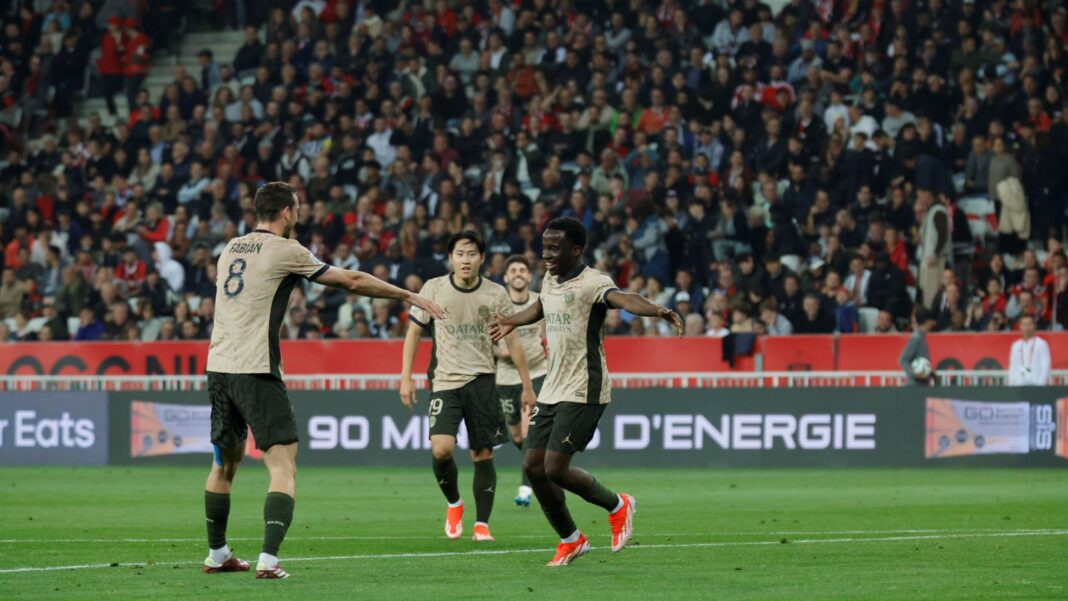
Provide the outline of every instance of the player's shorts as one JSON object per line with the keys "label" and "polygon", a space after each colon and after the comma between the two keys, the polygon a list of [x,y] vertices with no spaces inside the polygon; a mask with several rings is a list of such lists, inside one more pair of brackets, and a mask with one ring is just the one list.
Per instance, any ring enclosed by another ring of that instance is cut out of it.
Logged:
{"label": "player's shorts", "polygon": [[212,407],[211,416],[211,442],[222,448],[233,448],[242,445],[247,437],[247,429],[251,427],[257,448],[264,451],[275,445],[294,443],[298,441],[298,431],[294,414],[284,383],[280,380],[268,374],[236,374],[207,372],[208,391]]}
{"label": "player's shorts", "polygon": [[584,451],[595,434],[599,420],[608,405],[565,402],[553,404],[538,403],[532,413],[527,438],[524,444],[526,449],[541,449],[568,454]]}
{"label": "player's shorts", "polygon": [[447,435],[456,437],[462,420],[467,428],[470,449],[474,451],[489,449],[508,441],[507,430],[498,396],[494,374],[482,374],[459,389],[440,391],[431,390],[431,400],[429,406],[429,416],[430,435]]}
{"label": "player's shorts", "polygon": [[[498,390],[502,411],[509,426],[516,426],[521,423],[522,411],[522,385],[516,385],[498,386]],[[532,379],[533,388],[536,394],[540,394],[541,389],[544,383],[545,375]]]}

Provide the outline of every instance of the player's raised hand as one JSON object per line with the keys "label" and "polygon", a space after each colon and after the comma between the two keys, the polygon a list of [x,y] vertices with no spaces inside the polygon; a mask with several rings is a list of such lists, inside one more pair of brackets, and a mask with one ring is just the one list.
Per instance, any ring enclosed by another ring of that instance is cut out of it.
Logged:
{"label": "player's raised hand", "polygon": [[507,317],[496,311],[489,323],[489,331],[492,341],[496,343],[504,338],[516,328],[507,323]]}
{"label": "player's raised hand", "polygon": [[401,401],[407,408],[411,409],[417,401],[414,382],[411,377],[402,377],[400,384],[400,395]]}
{"label": "player's raised hand", "polygon": [[424,310],[435,320],[445,320],[446,316],[445,311],[437,304],[431,300],[417,294],[413,294],[409,299],[410,304]]}
{"label": "player's raised hand", "polygon": [[669,320],[676,330],[677,337],[681,338],[684,334],[685,330],[684,323],[679,314],[665,307],[660,307],[658,311],[658,318]]}

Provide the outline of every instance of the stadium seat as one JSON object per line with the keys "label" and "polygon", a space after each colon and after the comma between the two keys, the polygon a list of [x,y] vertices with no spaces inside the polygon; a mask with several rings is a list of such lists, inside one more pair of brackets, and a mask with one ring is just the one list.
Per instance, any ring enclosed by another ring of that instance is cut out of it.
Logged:
{"label": "stadium seat", "polygon": [[862,307],[858,309],[859,317],[860,333],[870,333],[874,332],[879,312],[879,309],[872,307]]}
{"label": "stadium seat", "polygon": [[799,273],[801,262],[799,255],[787,254],[789,255],[783,255],[779,258],[783,266],[784,266],[794,273]]}

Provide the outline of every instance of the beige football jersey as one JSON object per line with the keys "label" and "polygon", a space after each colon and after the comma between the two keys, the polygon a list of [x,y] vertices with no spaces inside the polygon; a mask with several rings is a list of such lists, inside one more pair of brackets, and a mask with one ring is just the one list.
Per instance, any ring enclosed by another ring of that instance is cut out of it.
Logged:
{"label": "beige football jersey", "polygon": [[[517,335],[523,347],[528,364],[531,380],[546,375],[547,369],[547,361],[541,333],[542,325],[538,323],[516,329]],[[497,376],[496,383],[501,386],[514,386],[522,383],[518,370],[511,358],[499,358],[497,362]],[[528,301],[524,303],[516,303],[512,300],[512,308],[514,313],[519,313],[534,304],[538,300],[539,294],[530,291]]]}
{"label": "beige football jersey", "polygon": [[546,335],[548,344],[548,375],[538,399],[539,403],[552,404],[566,402],[605,404],[609,402],[611,389],[603,345],[605,319],[608,308],[606,294],[618,288],[607,274],[584,266],[578,274],[563,282],[551,274],[545,277],[540,296],[543,308]]}
{"label": "beige football jersey", "polygon": [[488,324],[494,312],[512,314],[512,303],[503,286],[481,277],[473,289],[458,288],[452,274],[428,280],[419,294],[441,305],[448,319],[435,324],[429,314],[417,307],[411,307],[410,316],[414,322],[431,330],[434,345],[428,376],[435,391],[458,389],[483,374],[494,374],[496,369]]}
{"label": "beige football jersey", "polygon": [[329,268],[297,241],[281,237],[265,230],[256,230],[246,235],[230,240],[219,259],[214,322],[206,370],[221,373],[241,373],[270,374],[280,379],[283,373],[279,342],[279,333],[293,287],[303,278],[314,280]]}

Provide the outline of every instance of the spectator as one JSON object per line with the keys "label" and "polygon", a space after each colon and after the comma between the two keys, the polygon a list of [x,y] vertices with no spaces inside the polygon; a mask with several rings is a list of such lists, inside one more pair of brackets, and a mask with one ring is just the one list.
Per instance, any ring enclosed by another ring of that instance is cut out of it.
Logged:
{"label": "spectator", "polygon": [[14,270],[8,268],[3,270],[0,276],[0,319],[5,319],[14,317],[21,308],[26,291],[25,286],[17,280],[16,275]]}
{"label": "spectator", "polygon": [[836,295],[835,320],[836,324],[835,331],[842,334],[851,334],[860,332],[859,312],[849,289],[842,287],[837,290]]}
{"label": "spectator", "polygon": [[779,302],[773,297],[764,300],[760,306],[761,316],[761,320],[767,328],[767,335],[778,336],[793,334],[793,327],[790,321],[783,315],[779,311]]}
{"label": "spectator", "polygon": [[803,301],[802,314],[797,322],[793,324],[794,332],[798,334],[829,334],[835,331],[836,326],[835,319],[828,311],[824,310],[822,302],[819,295],[811,293],[806,295]]}
{"label": "spectator", "polygon": [[948,214],[945,207],[936,201],[931,190],[919,190],[915,207],[917,219],[922,223],[919,233],[919,285],[924,305],[931,309],[934,305],[935,295],[938,289],[938,279],[946,267],[949,248],[950,235]]}
{"label": "spectator", "polygon": [[108,29],[101,41],[101,54],[98,60],[98,66],[102,79],[103,89],[109,113],[113,116],[117,115],[117,108],[113,97],[123,89],[125,71],[123,63],[125,52],[126,39],[123,31],[124,21],[122,17],[116,15],[109,18],[107,22]]}
{"label": "spectator", "polygon": [[123,73],[125,77],[125,86],[128,105],[131,109],[139,104],[136,99],[151,67],[150,39],[139,29],[137,19],[131,18],[125,18],[123,24],[124,29],[123,64]]}
{"label": "spectator", "polygon": [[79,327],[74,338],[77,341],[98,341],[104,339],[105,335],[105,325],[96,316],[94,312],[88,307],[83,307],[79,314]]}
{"label": "spectator", "polygon": [[898,332],[895,322],[894,316],[889,311],[881,310],[877,316],[874,329],[874,333],[881,334],[889,334]]}
{"label": "spectator", "polygon": [[1045,386],[1049,384],[1051,360],[1050,351],[1048,343],[1035,335],[1036,327],[1036,322],[1033,316],[1025,315],[1020,319],[1019,328],[1022,338],[1014,342],[1010,350],[1008,379],[1007,384],[1011,386],[1024,386],[1028,385]]}

